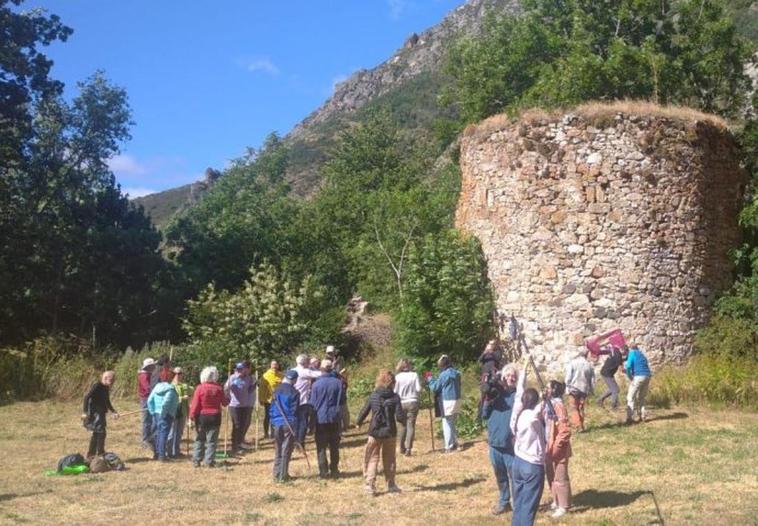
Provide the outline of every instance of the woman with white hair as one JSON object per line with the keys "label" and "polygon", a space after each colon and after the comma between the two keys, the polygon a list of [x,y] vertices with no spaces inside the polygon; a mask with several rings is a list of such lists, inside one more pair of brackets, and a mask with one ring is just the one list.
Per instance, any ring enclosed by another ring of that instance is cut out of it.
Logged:
{"label": "woman with white hair", "polygon": [[196,389],[190,407],[190,418],[196,427],[196,437],[194,446],[193,465],[198,468],[203,458],[206,467],[215,467],[215,455],[221,422],[221,414],[222,406],[228,405],[229,400],[225,395],[223,389],[218,383],[218,370],[214,366],[204,367],[200,375],[201,384]]}
{"label": "woman with white hair", "polygon": [[483,397],[482,418],[487,421],[489,452],[490,459],[495,475],[499,492],[498,502],[492,510],[492,515],[499,515],[513,508],[511,500],[511,484],[512,476],[511,471],[514,459],[513,433],[510,427],[510,423],[515,400],[518,371],[514,365],[510,364],[505,366],[496,378],[492,378],[480,385]]}

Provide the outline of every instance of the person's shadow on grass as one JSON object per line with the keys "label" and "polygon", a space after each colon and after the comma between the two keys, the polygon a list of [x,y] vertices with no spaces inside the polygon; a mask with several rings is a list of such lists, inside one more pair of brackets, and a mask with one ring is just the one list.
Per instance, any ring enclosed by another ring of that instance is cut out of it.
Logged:
{"label": "person's shadow on grass", "polygon": [[427,491],[433,491],[435,492],[456,490],[462,488],[466,488],[483,482],[487,480],[487,477],[480,475],[473,477],[468,477],[460,481],[437,484],[432,486],[416,485],[412,491],[418,492]]}
{"label": "person's shadow on grass", "polygon": [[[589,425],[586,432],[590,433],[591,432],[622,427],[627,427],[628,425],[625,420],[618,420],[620,421],[608,422],[597,425]],[[655,422],[653,421],[675,420],[688,418],[689,414],[682,412],[675,412],[673,413],[661,415],[648,418],[644,423]],[[635,425],[641,423],[636,421],[631,425]]]}
{"label": "person's shadow on grass", "polygon": [[626,493],[609,490],[601,490],[589,489],[572,496],[572,511],[580,512],[589,509],[596,509],[611,508],[627,506],[634,502],[640,497],[649,493],[648,491],[637,491]]}

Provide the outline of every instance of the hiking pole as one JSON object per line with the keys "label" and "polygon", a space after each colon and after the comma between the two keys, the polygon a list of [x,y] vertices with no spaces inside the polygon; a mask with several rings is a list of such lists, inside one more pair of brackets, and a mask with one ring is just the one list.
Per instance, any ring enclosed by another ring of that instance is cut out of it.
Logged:
{"label": "hiking pole", "polygon": [[123,413],[119,413],[119,418],[126,416],[130,416],[134,414],[141,413],[143,412],[143,409],[139,409],[137,410],[131,411]]}
{"label": "hiking pole", "polygon": [[273,401],[276,405],[282,416],[288,429],[293,437],[295,445],[302,453],[306,461],[307,466],[310,473],[311,471],[311,467],[308,456],[304,447],[304,445],[302,445],[297,441],[297,437],[278,399],[277,399],[275,395],[273,397]]}
{"label": "hiking pole", "polygon": [[[226,411],[227,417],[225,427],[225,434],[224,441],[225,443],[224,448],[224,452],[225,458],[229,458],[228,451],[228,441],[230,418],[230,411],[227,405]],[[231,375],[232,359],[231,361],[231,357],[228,361],[228,368],[227,383]]]}
{"label": "hiking pole", "polygon": [[[512,338],[516,337],[519,350],[523,344],[528,360],[528,364],[531,364],[541,389],[544,394],[546,390],[546,386],[530,352],[524,336],[514,315],[511,315],[511,318],[509,326],[509,331]],[[549,409],[548,413],[554,418],[556,414],[549,398],[545,397],[545,402]]]}
{"label": "hiking pole", "polygon": [[257,452],[259,448],[259,386],[258,382],[259,382],[257,366],[256,365],[255,372],[255,451]]}
{"label": "hiking pole", "polygon": [[434,421],[433,417],[432,408],[434,404],[431,392],[431,390],[428,391],[430,401],[429,412],[430,426],[431,444],[432,448],[432,452],[435,452],[434,435]]}

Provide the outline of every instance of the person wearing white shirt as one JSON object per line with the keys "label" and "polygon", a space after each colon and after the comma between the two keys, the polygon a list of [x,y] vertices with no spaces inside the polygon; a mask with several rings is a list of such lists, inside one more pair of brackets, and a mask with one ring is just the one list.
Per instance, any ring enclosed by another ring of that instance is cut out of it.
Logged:
{"label": "person wearing white shirt", "polygon": [[411,456],[415,433],[415,425],[419,409],[419,396],[422,388],[420,379],[418,373],[412,371],[412,367],[409,359],[403,358],[397,363],[394,391],[400,398],[402,407],[406,414],[406,423],[402,427],[400,434],[400,453],[406,456]]}
{"label": "person wearing white shirt", "polygon": [[516,397],[511,419],[511,429],[515,437],[514,446],[515,457],[512,468],[513,486],[513,507],[512,526],[529,526],[533,524],[542,494],[545,476],[544,462],[545,458],[545,427],[543,419],[543,402],[539,402],[539,393],[533,388],[526,388],[526,368],[518,377]]}
{"label": "person wearing white shirt", "polygon": [[298,428],[296,431],[296,439],[299,444],[304,445],[306,434],[312,417],[313,407],[309,403],[312,382],[323,374],[318,370],[313,370],[309,368],[310,360],[308,355],[302,354],[295,359],[297,364],[294,369],[298,374],[294,387],[300,394],[300,403],[297,410],[297,420]]}

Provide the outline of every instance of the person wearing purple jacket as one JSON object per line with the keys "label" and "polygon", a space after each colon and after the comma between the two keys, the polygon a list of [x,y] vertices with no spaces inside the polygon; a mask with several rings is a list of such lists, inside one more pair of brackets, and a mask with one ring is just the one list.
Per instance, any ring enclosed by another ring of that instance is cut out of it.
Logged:
{"label": "person wearing purple jacket", "polygon": [[232,454],[241,454],[245,435],[250,425],[255,396],[256,382],[249,374],[250,370],[250,365],[247,361],[236,363],[235,373],[230,376],[224,387],[225,394],[230,398],[229,410],[232,421]]}

